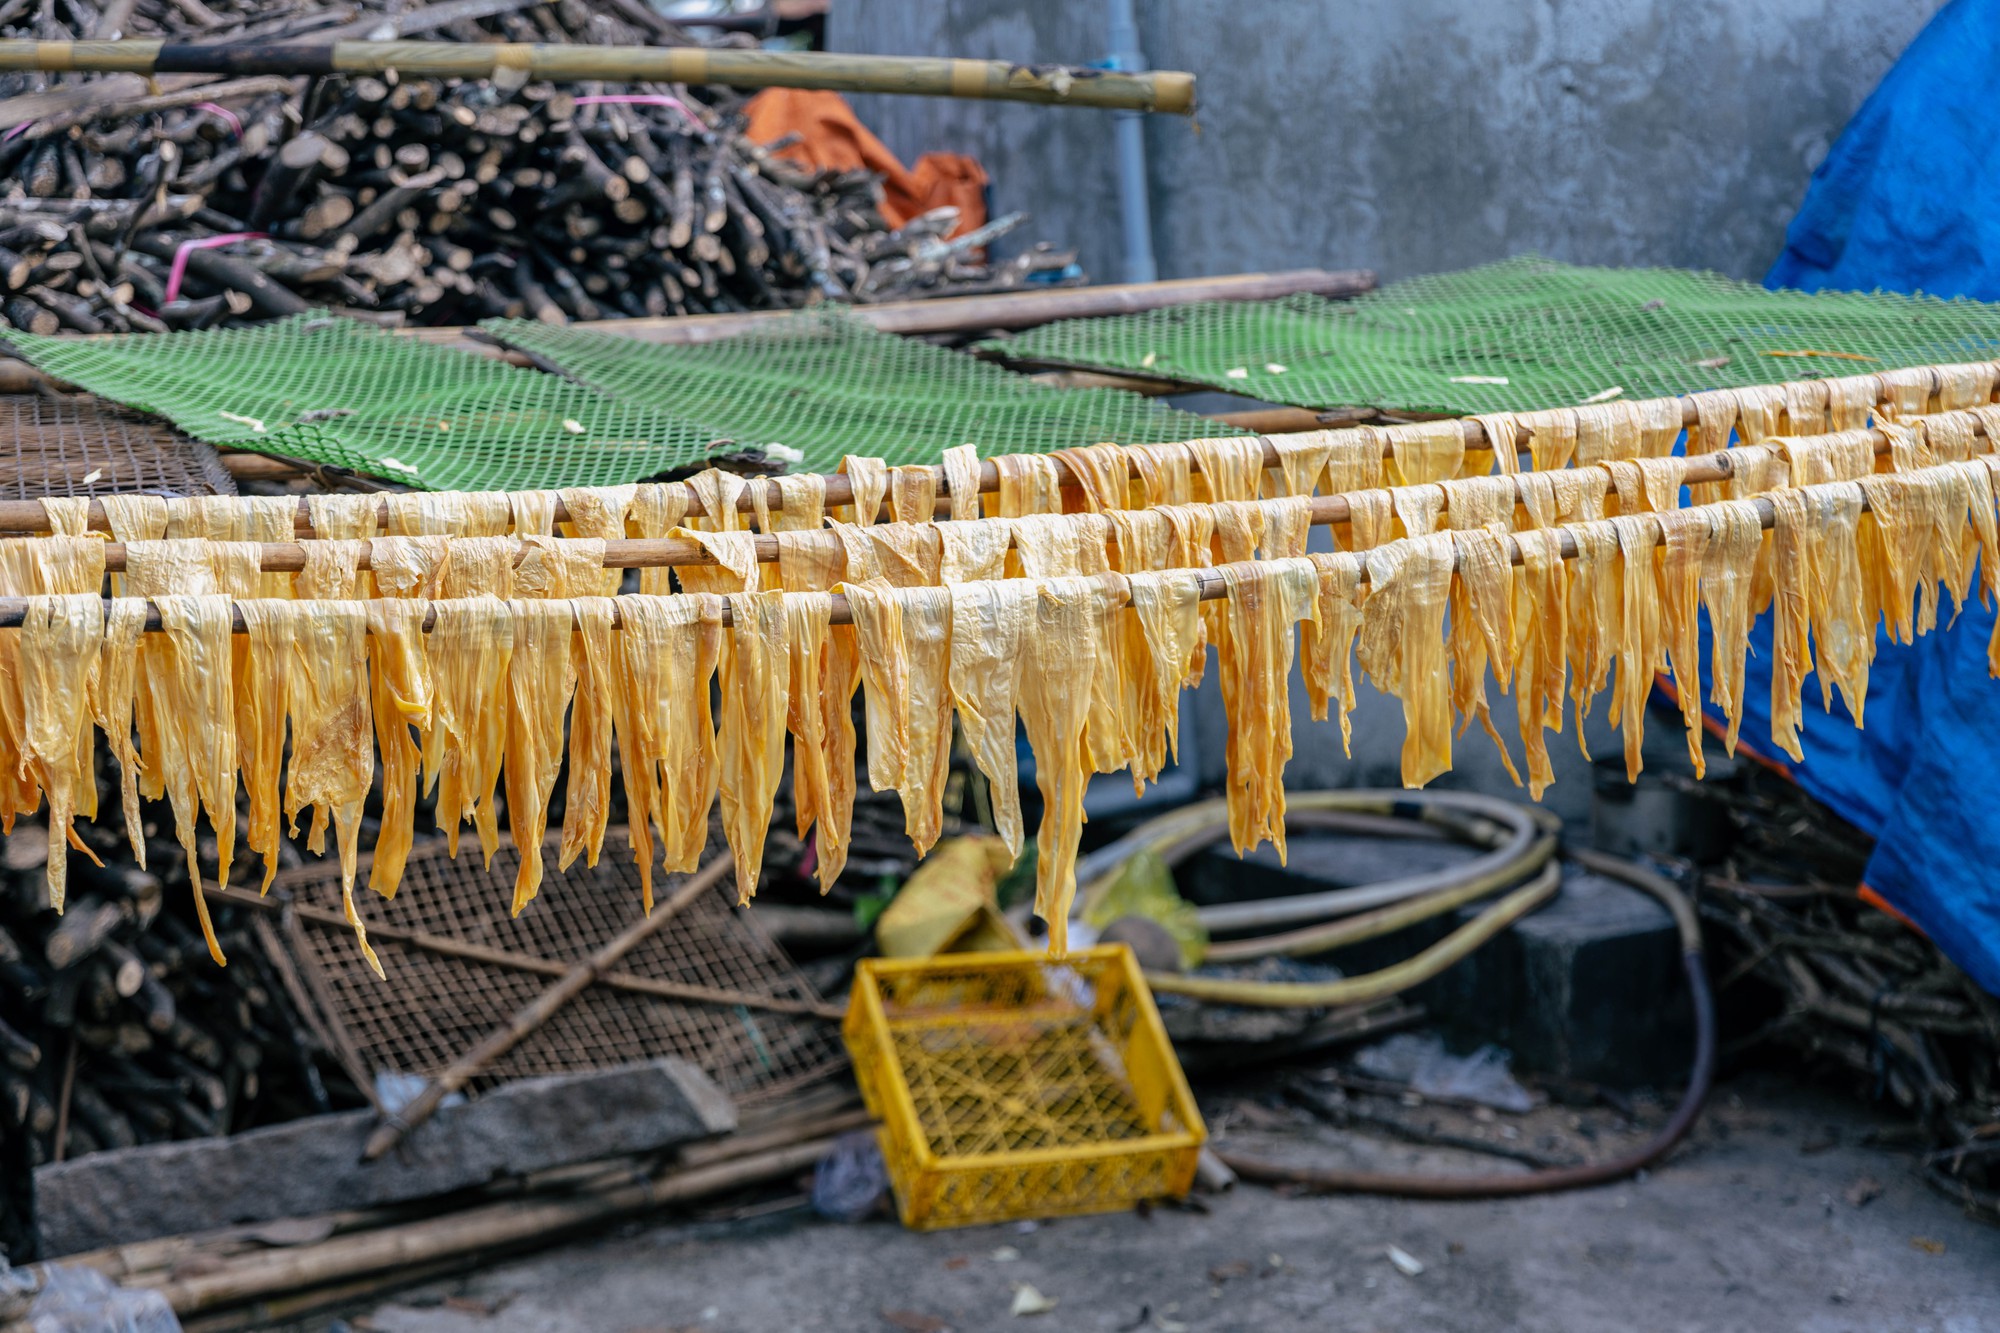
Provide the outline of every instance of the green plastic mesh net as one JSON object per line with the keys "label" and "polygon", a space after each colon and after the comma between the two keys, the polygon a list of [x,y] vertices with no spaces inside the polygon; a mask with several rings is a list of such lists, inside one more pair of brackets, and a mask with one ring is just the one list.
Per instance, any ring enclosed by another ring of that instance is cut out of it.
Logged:
{"label": "green plastic mesh net", "polygon": [[51,375],[127,406],[166,417],[198,439],[353,469],[424,489],[503,490],[624,483],[697,462],[708,456],[712,433],[685,418],[596,392],[558,377],[471,353],[434,346],[331,315],[307,314],[252,328],[72,340],[12,332],[6,338],[21,355]]}
{"label": "green plastic mesh net", "polygon": [[793,466],[807,472],[833,472],[845,454],[881,457],[892,464],[937,462],[944,448],[972,442],[982,455],[1031,452],[1102,442],[1147,443],[1238,433],[1229,427],[1119,389],[1057,389],[956,351],[877,331],[859,320],[829,311],[771,320],[754,332],[700,345],[658,345],[610,334],[524,321],[487,321],[481,329],[506,345],[532,353],[570,378],[624,402],[695,421],[740,445],[785,445],[803,455]]}
{"label": "green plastic mesh net", "polygon": [[2000,349],[2000,305],[1889,294],[1775,292],[1708,273],[1681,270],[1582,268],[1531,256],[1451,274],[1406,280],[1347,303],[1302,294],[1271,302],[1199,303],[1126,316],[1064,321],[982,345],[1016,362],[1161,376],[1306,408],[1371,407],[1394,411],[1459,414],[1569,406],[1616,397],[1643,398],[1902,367],[1993,358]]}

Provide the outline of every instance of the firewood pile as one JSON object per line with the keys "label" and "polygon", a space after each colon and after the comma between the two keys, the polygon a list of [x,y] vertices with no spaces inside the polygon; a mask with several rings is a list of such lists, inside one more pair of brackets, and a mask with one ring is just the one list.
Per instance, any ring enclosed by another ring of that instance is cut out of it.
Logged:
{"label": "firewood pile", "polygon": [[[16,329],[94,333],[198,328],[331,306],[395,323],[466,324],[497,315],[565,321],[799,307],[817,301],[872,301],[996,291],[1074,273],[1073,254],[1039,247],[1002,264],[985,261],[983,247],[1021,222],[1018,214],[949,241],[956,211],[943,208],[892,231],[879,214],[880,184],[871,173],[807,171],[743,137],[742,97],[721,89],[378,78],[166,77],[151,87],[129,74],[48,84],[49,75],[15,72],[0,82],[0,318]],[[394,16],[348,8],[209,7],[196,0],[144,0],[97,10],[86,0],[37,7],[0,3],[5,35],[59,40],[102,32],[121,7],[123,33],[194,41],[423,34],[473,41],[663,43],[687,38],[636,0],[607,4],[455,0]]]}
{"label": "firewood pile", "polygon": [[[223,1133],[360,1103],[329,1059],[323,1083],[316,1039],[303,1025],[279,969],[286,966],[270,914],[218,909],[217,926],[235,965],[217,969],[190,918],[185,861],[161,807],[147,823],[147,869],[136,867],[117,822],[76,830],[102,868],[75,857],[67,912],[49,910],[45,886],[46,832],[37,821],[21,821],[0,845],[0,1153],[0,1247],[16,1259],[27,1253],[27,1190],[32,1167],[100,1149]],[[100,773],[100,798],[115,809],[119,794],[115,769]]]}
{"label": "firewood pile", "polygon": [[1738,1053],[1784,1048],[1873,1100],[1899,1109],[1916,1121],[1928,1149],[1922,1165],[1927,1182],[1978,1215],[2000,1222],[2000,1153],[1994,1152],[1996,1122],[2000,1122],[2000,1002],[1987,994],[1925,937],[1854,894],[1868,860],[1868,840],[1790,784],[1774,777],[1750,774],[1750,792],[1731,803],[1739,835],[1732,860],[1704,875],[1700,909],[1713,953],[1717,997],[1752,1026],[1733,1046]]}

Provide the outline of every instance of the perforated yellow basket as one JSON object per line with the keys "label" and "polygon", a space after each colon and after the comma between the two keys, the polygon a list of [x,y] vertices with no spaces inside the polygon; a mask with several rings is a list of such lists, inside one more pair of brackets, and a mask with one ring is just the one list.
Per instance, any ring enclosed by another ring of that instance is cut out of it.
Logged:
{"label": "perforated yellow basket", "polygon": [[1146,1199],[1183,1195],[1191,1185],[1205,1129],[1132,952],[1116,944],[1079,951],[1058,960],[1040,952],[961,954],[918,960],[866,960],[859,965],[843,1032],[867,1106],[881,1122],[879,1137],[903,1223],[914,1229],[934,1229],[1016,1219],[1113,1211]]}

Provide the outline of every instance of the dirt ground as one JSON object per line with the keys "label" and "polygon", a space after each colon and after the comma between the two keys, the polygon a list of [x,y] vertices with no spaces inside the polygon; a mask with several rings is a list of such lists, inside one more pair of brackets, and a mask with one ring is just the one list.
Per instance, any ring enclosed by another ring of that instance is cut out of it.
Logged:
{"label": "dirt ground", "polygon": [[[915,1235],[887,1221],[829,1224],[780,1199],[759,1217],[651,1225],[564,1246],[409,1294],[349,1320],[349,1327],[386,1333],[771,1333],[790,1331],[1207,1330],[1709,1330],[2000,1333],[2000,1230],[1968,1219],[1915,1178],[1913,1150],[1889,1146],[1899,1125],[1835,1096],[1766,1075],[1725,1082],[1693,1140],[1650,1177],[1581,1193],[1497,1203],[1412,1203],[1386,1199],[1286,1197],[1244,1185],[1205,1207]],[[1494,1169],[1493,1160],[1356,1135],[1258,1093],[1211,1100],[1205,1108],[1220,1139],[1266,1156],[1380,1167]],[[1451,1126],[1558,1153],[1590,1140],[1595,1154],[1640,1137],[1662,1108],[1641,1108],[1633,1125],[1611,1110],[1548,1108],[1521,1119],[1464,1116]],[[1056,1305],[1034,1317],[1010,1313],[1023,1283]]]}

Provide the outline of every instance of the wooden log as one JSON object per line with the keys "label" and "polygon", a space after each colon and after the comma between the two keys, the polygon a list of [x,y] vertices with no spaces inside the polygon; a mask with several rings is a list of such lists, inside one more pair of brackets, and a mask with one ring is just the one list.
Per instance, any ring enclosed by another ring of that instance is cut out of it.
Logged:
{"label": "wooden log", "polygon": [[296,197],[323,165],[347,155],[318,131],[307,130],[297,135],[282,146],[266,170],[252,198],[251,206],[244,220],[247,230],[264,231],[279,217],[289,215]]}
{"label": "wooden log", "polygon": [[441,170],[431,169],[405,179],[400,179],[352,217],[348,223],[334,231],[333,240],[348,238],[358,242],[365,242],[396,223],[397,216],[404,208],[441,182],[444,178]]}
{"label": "wooden log", "polygon": [[749,1156],[666,1173],[651,1180],[613,1186],[567,1198],[499,1203],[403,1225],[332,1238],[316,1245],[256,1254],[224,1265],[220,1271],[174,1278],[156,1285],[179,1315],[222,1309],[274,1293],[296,1291],[365,1274],[487,1253],[547,1240],[622,1217],[790,1177],[820,1161],[835,1140],[826,1135]]}
{"label": "wooden log", "polygon": [[[374,1120],[372,1111],[356,1110],[264,1127],[218,1141],[166,1143],[45,1169],[37,1173],[45,1243],[50,1253],[65,1254],[187,1233],[222,1219],[264,1222],[437,1198],[480,1187],[507,1174],[574,1166],[593,1158],[667,1150],[729,1132],[738,1123],[734,1106],[706,1075],[689,1063],[672,1057],[611,1068],[509,1082],[473,1101],[451,1107],[392,1159],[364,1164],[359,1153]],[[200,1190],[161,1191],[163,1178],[201,1181]]]}
{"label": "wooden log", "polygon": [[[301,313],[311,308],[307,302],[248,263],[222,254],[213,248],[188,251],[186,265],[188,272],[212,284],[248,297],[253,308],[267,315],[278,317]],[[134,248],[171,262],[183,238],[162,233],[150,233],[133,238]]]}
{"label": "wooden log", "polygon": [[41,1047],[0,1018],[0,1059],[4,1059],[7,1065],[24,1073],[32,1072],[39,1067],[42,1057]]}
{"label": "wooden log", "polygon": [[0,309],[4,311],[7,322],[14,328],[42,335],[53,335],[61,329],[61,322],[55,314],[24,294],[8,298]]}
{"label": "wooden log", "polygon": [[44,954],[50,966],[58,970],[72,967],[93,953],[108,940],[116,929],[130,919],[130,910],[121,904],[85,897],[71,903],[44,945]]}

